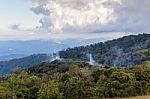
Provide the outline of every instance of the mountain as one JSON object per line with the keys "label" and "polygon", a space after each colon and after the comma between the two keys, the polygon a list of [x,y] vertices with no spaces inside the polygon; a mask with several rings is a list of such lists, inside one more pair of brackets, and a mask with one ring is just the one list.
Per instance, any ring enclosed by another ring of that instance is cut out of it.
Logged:
{"label": "mountain", "polygon": [[[60,56],[60,57],[66,59],[79,60],[83,60],[87,61],[94,60],[96,64],[106,65],[113,66],[124,66],[140,64],[145,61],[148,60],[150,60],[150,34],[140,34],[138,35],[134,35],[126,36],[121,38],[108,41],[104,42],[102,42],[86,46],[82,46],[73,48],[69,48],[65,50],[59,52]],[[89,57],[90,55],[91,53],[91,57]],[[89,59],[92,58],[94,59]]]}
{"label": "mountain", "polygon": [[77,46],[86,45],[98,42],[98,41],[102,39],[88,39],[84,40],[76,39],[66,39],[64,40],[57,41],[49,40],[38,40],[22,41],[0,41],[0,61],[5,61],[10,60],[16,58],[20,58],[34,54],[43,53],[53,53],[69,47],[73,47]]}
{"label": "mountain", "polygon": [[34,40],[30,41],[0,41],[0,60],[3,61],[12,59],[17,58],[19,58],[31,55],[31,54],[44,53],[53,53],[53,52],[61,50],[68,47],[67,45],[58,43],[53,41],[47,40]]}
{"label": "mountain", "polygon": [[[29,65],[34,64],[38,64],[38,63],[47,61],[51,60],[59,59],[59,57],[60,56],[51,54],[49,53],[53,53],[69,47],[71,47],[83,45],[91,44],[95,42],[97,42],[101,39],[88,39],[84,40],[76,39],[67,39],[65,40],[58,41],[42,40],[24,41],[0,41],[0,75],[3,75],[8,74],[14,69],[18,66],[21,67],[25,68],[26,67]],[[46,53],[44,54],[37,54],[39,53]],[[32,54],[34,55],[31,55]]]}
{"label": "mountain", "polygon": [[18,66],[21,67],[25,68],[26,67],[29,65],[33,64],[37,64],[42,62],[49,61],[50,57],[51,59],[50,55],[44,54],[34,54],[36,55],[32,55],[27,57],[17,59],[13,59],[8,61],[1,61],[0,64],[0,75],[3,75],[8,74],[14,69]]}
{"label": "mountain", "polygon": [[[150,34],[140,34],[138,35],[134,35],[126,36],[121,38],[108,41],[104,42],[100,42],[98,43],[85,46],[70,48],[60,51],[59,52],[59,56],[58,55],[58,54],[52,55],[54,54],[35,54],[27,57],[9,60],[10,61],[1,61],[0,64],[0,73],[1,75],[8,74],[15,68],[18,66],[21,67],[25,68],[29,65],[33,64],[37,64],[43,62],[57,59],[61,58],[65,60],[70,60],[70,59],[74,61],[74,60],[79,61],[87,61],[92,65],[96,65],[115,66],[124,66],[140,64],[147,60],[150,60]],[[71,41],[67,43],[71,43],[72,40],[67,40],[69,41]],[[78,44],[82,44],[80,42],[79,40]],[[37,46],[40,47],[40,46],[41,45]]]}
{"label": "mountain", "polygon": [[5,61],[17,58],[21,58],[27,56],[23,54],[11,54],[4,56],[0,56],[0,61]]}

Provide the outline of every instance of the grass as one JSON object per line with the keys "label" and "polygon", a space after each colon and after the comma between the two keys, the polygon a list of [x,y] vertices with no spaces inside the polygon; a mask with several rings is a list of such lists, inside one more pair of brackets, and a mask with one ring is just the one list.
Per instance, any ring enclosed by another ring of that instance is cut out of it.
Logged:
{"label": "grass", "polygon": [[121,98],[124,99],[150,99],[150,95],[148,96],[139,96],[128,98]]}

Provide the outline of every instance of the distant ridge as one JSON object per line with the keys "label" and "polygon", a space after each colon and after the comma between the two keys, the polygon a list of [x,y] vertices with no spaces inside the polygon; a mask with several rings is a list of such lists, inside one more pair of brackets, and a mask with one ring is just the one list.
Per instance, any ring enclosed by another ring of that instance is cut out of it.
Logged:
{"label": "distant ridge", "polygon": [[9,74],[14,68],[19,67],[25,68],[26,67],[29,65],[34,64],[36,64],[47,61],[50,59],[50,56],[46,54],[36,54],[26,57],[22,58],[14,59],[7,61],[1,61],[0,64],[0,75],[2,75]]}
{"label": "distant ridge", "polygon": [[[133,35],[125,36],[121,38],[99,43],[83,46],[71,48],[66,49],[59,52],[60,58],[66,59],[77,60],[85,61],[89,61],[91,60],[87,57],[87,53],[90,53],[93,60],[94,61],[98,64],[109,66],[124,66],[140,64],[147,60],[150,60],[150,34],[140,34],[138,35]],[[9,61],[1,61],[0,64],[0,75],[2,75],[9,74],[12,70],[18,66],[21,67],[26,68],[28,65],[41,63],[42,62],[49,61],[52,57],[51,55],[43,54],[35,54],[27,57],[15,59],[13,59]]]}
{"label": "distant ridge", "polygon": [[112,40],[104,42],[102,42],[90,45],[77,47],[73,48],[69,48],[65,50],[61,51],[60,50],[60,54],[61,58],[68,59],[79,60],[83,60],[88,61],[90,60],[86,57],[89,52],[91,53],[94,60],[95,61],[100,64],[112,66],[124,66],[140,64],[145,61],[148,60],[150,60],[150,34],[142,33],[144,34],[135,35],[131,35],[122,37],[122,38]]}

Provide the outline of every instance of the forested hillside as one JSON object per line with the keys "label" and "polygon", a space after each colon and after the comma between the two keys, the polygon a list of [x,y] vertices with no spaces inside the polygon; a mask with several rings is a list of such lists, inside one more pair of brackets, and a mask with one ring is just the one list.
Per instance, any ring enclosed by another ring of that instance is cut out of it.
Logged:
{"label": "forested hillside", "polygon": [[131,65],[140,64],[145,61],[150,59],[150,34],[138,34],[140,35],[135,35],[125,36],[125,37],[113,40],[90,45],[86,46],[82,46],[73,48],[69,48],[65,50],[61,51],[60,52],[60,57],[66,59],[80,60],[84,60],[88,61],[89,59],[89,57],[87,57],[89,53],[93,55],[92,56],[97,63],[105,65],[114,66],[126,66]]}
{"label": "forested hillside", "polygon": [[48,61],[50,58],[51,57],[46,54],[34,54],[36,55],[32,55],[27,57],[16,59],[15,59],[8,61],[1,61],[0,64],[0,76],[3,75],[9,74],[11,71],[17,67],[21,67],[24,68],[28,66],[28,65],[42,63],[40,62]]}
{"label": "forested hillside", "polygon": [[105,98],[126,97],[148,95],[150,94],[150,62],[144,62],[144,64],[139,65],[131,67],[99,67],[91,66],[87,63],[86,62],[74,61],[63,62],[59,61],[54,61],[50,63],[48,63],[44,62],[39,64],[30,66],[26,69],[22,69],[18,68],[14,73],[7,77],[1,77],[0,80],[0,98],[3,99],[98,99]]}
{"label": "forested hillside", "polygon": [[[77,47],[73,48],[69,48],[65,50],[60,51],[59,54],[60,58],[64,59],[63,60],[67,59],[68,60],[85,61],[89,62],[90,60],[89,54],[91,54],[92,57],[95,62],[96,63],[91,65],[95,65],[114,66],[124,66],[140,64],[147,60],[150,60],[150,34],[141,34],[139,35],[135,35],[125,36],[125,37],[109,41],[103,42],[98,43],[90,45]],[[48,61],[53,57],[53,56],[45,54],[39,54],[35,55],[32,55],[28,57],[18,59],[14,59],[9,61],[4,61],[0,62],[0,75],[2,75],[9,74],[12,70],[18,66],[21,67],[27,67],[28,65],[37,64],[41,62]]]}

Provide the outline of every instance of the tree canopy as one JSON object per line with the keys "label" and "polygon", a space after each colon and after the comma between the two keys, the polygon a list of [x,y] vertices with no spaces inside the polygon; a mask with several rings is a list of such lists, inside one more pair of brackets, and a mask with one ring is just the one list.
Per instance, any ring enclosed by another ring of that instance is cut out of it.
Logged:
{"label": "tree canopy", "polygon": [[39,64],[30,66],[28,69],[21,69],[19,68],[10,75],[5,77],[1,77],[0,80],[0,98],[3,99],[58,99],[92,99],[90,98],[98,99],[103,98],[124,97],[137,96],[142,95],[146,95],[150,94],[150,62],[148,61],[144,62],[143,64],[132,67],[131,66],[125,67],[92,67],[86,63],[84,62],[73,62],[65,63],[57,61],[55,61],[51,63],[44,63],[46,62]]}

